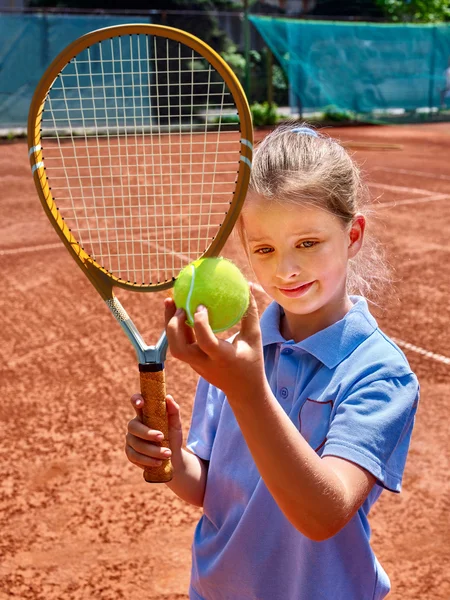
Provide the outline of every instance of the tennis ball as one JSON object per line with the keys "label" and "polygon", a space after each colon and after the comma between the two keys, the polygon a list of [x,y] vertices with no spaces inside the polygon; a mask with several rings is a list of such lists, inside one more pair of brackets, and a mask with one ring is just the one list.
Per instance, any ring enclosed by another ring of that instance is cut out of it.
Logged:
{"label": "tennis ball", "polygon": [[194,315],[198,306],[203,305],[207,308],[210,326],[215,333],[227,330],[237,323],[247,310],[249,302],[249,285],[240,270],[230,261],[224,258],[205,258],[194,261],[183,269],[176,280],[174,286],[174,300],[177,308],[183,308],[187,316],[187,323],[192,326],[194,322]]}

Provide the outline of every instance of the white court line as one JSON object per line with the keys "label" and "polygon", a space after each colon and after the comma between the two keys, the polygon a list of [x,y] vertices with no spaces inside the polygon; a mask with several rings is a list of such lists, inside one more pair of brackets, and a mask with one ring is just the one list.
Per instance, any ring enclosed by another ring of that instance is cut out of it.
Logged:
{"label": "white court line", "polygon": [[[405,341],[393,337],[390,339],[399,346],[411,351],[419,354],[427,358],[440,362],[444,364],[450,365],[450,358],[436,353],[431,352]],[[248,282],[252,284],[252,288],[267,295],[263,288],[257,283]]]}
{"label": "white court line", "polygon": [[413,175],[424,177],[431,179],[439,179],[447,181],[450,181],[450,176],[445,175],[441,174],[436,174],[424,172],[405,169],[400,169],[385,167],[381,167],[375,166],[370,168],[373,170],[379,170],[389,172],[402,174]]}
{"label": "white court line", "polygon": [[374,182],[369,182],[369,186],[390,191],[405,192],[412,194],[417,194],[421,195],[425,194],[432,195],[436,193],[433,191],[420,188],[413,188],[386,184]]}
{"label": "white court line", "polygon": [[[40,245],[29,247],[20,247],[12,249],[0,250],[0,256],[18,254],[23,253],[27,253],[36,251],[47,250],[58,248],[62,248],[65,246],[61,243],[52,243],[50,244]],[[166,253],[177,254],[173,252],[168,250],[168,248],[155,244],[155,242],[148,241],[144,243],[146,243],[150,246],[162,248]],[[179,254],[179,257],[185,260],[190,261],[189,257],[185,255]],[[171,232],[178,230],[180,228],[174,228]],[[196,227],[192,227],[191,229],[196,229]]]}
{"label": "white court line", "polygon": [[[395,343],[400,346],[429,358],[445,364],[450,364],[450,358],[426,350],[404,341],[396,338],[391,338]],[[58,248],[62,248],[64,246],[60,243],[55,244],[51,244],[7,250],[0,251],[0,255],[4,255],[22,253]],[[261,285],[255,282],[250,282],[256,291],[266,294],[265,290],[261,286]],[[190,258],[185,255],[177,254],[182,260],[188,260]]]}
{"label": "white court line", "polygon": [[450,245],[446,245],[431,243],[427,244],[424,244],[422,247],[425,252],[437,250],[438,251],[450,252]]}
{"label": "white court line", "polygon": [[17,254],[24,253],[32,252],[36,251],[54,249],[63,247],[63,243],[62,245],[60,241],[59,243],[55,243],[43,245],[34,246],[30,247],[21,247],[12,249],[0,250],[0,256]]}
{"label": "white court line", "polygon": [[422,198],[418,198],[388,202],[386,203],[380,202],[376,204],[376,209],[381,209],[395,207],[402,205],[415,204],[419,204],[429,202],[434,202],[448,199],[450,196],[449,194],[439,194],[434,196],[429,196]]}
{"label": "white court line", "polygon": [[444,364],[450,365],[450,358],[442,355],[431,352],[419,347],[399,339],[395,338],[391,338],[397,345],[422,355],[428,358],[435,360]]}
{"label": "white court line", "polygon": [[144,244],[144,243],[151,247],[158,249],[162,249],[165,253],[179,258],[183,260],[189,262],[187,263],[191,262],[191,258],[188,256],[171,250],[165,246],[161,245],[163,244],[158,244],[154,242],[147,241],[142,243]]}

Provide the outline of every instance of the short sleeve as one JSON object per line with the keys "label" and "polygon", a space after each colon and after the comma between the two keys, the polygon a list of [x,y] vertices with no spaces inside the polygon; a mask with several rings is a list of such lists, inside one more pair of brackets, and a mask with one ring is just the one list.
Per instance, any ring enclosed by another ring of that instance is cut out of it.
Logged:
{"label": "short sleeve", "polygon": [[187,443],[187,448],[204,460],[210,460],[211,452],[215,437],[225,396],[223,392],[210,384],[205,379],[200,378],[198,382],[194,403],[190,428]]}
{"label": "short sleeve", "polygon": [[402,479],[414,424],[419,397],[419,387],[416,376],[412,373],[405,376],[373,381],[350,391],[337,406],[331,422],[322,456],[331,455],[340,457],[360,465],[376,477],[380,485],[394,492],[400,492]]}

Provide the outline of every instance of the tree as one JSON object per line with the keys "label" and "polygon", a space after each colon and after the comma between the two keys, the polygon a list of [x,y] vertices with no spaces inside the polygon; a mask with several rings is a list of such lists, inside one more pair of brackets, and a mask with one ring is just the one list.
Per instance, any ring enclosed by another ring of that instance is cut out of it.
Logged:
{"label": "tree", "polygon": [[308,15],[320,17],[322,16],[326,17],[345,18],[350,17],[360,19],[378,19],[383,17],[382,11],[377,5],[375,0],[347,0],[343,3],[342,0],[316,0],[312,9],[308,11]]}
{"label": "tree", "polygon": [[450,0],[375,0],[377,5],[382,9],[386,16],[390,17],[395,22],[435,23],[445,21],[450,18]]}
{"label": "tree", "polygon": [[[227,48],[229,41],[225,33],[220,29],[218,20],[213,11],[224,11],[236,9],[235,0],[153,0],[149,2],[145,0],[29,0],[28,4],[30,7],[66,9],[91,10],[104,10],[107,14],[108,10],[121,11],[133,10],[145,12],[150,9],[162,12],[152,14],[152,22],[156,24],[163,24],[182,29],[196,35],[212,46],[216,51],[221,52]],[[170,11],[179,11],[178,14]]]}

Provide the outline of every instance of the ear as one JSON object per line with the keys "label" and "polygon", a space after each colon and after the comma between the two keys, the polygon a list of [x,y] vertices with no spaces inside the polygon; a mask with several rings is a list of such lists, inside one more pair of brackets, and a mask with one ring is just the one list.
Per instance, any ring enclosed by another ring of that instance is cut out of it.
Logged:
{"label": "ear", "polygon": [[349,258],[353,258],[358,253],[362,246],[363,242],[366,223],[365,217],[361,214],[357,214],[353,220],[348,234],[349,236],[349,247],[348,245]]}

